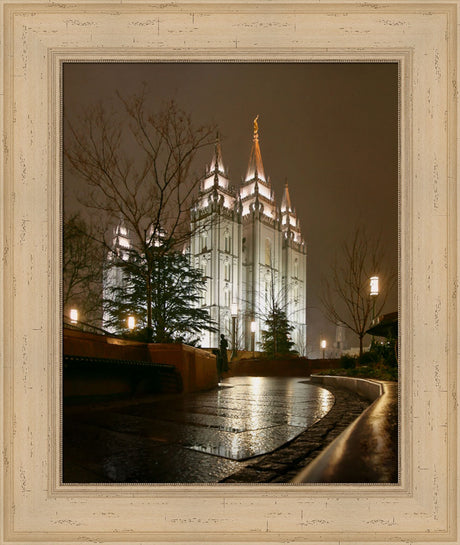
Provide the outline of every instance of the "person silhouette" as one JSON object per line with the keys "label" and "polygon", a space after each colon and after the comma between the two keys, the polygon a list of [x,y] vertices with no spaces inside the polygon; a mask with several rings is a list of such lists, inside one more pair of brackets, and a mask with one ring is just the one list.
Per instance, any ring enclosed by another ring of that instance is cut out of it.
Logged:
{"label": "person silhouette", "polygon": [[227,354],[228,346],[228,342],[225,337],[224,334],[221,334],[220,345],[220,351],[219,349],[220,354],[221,364],[221,372],[225,372],[229,370],[228,363],[228,358]]}

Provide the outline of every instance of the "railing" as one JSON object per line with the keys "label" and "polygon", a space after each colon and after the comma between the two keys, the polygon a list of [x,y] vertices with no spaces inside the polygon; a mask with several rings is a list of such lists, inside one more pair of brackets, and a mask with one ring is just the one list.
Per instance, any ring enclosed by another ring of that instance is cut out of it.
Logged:
{"label": "railing", "polygon": [[312,376],[312,381],[346,388],[354,391],[374,402],[310,464],[291,482],[295,483],[398,483],[398,383],[360,379],[351,379],[346,377]]}

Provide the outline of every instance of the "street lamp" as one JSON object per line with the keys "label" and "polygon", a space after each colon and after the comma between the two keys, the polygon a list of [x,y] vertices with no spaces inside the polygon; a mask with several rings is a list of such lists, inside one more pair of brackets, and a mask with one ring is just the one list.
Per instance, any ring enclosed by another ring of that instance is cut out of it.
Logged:
{"label": "street lamp", "polygon": [[127,323],[129,331],[130,330],[134,330],[136,324],[135,321],[135,317],[133,316],[129,316],[127,319]]}
{"label": "street lamp", "polygon": [[232,359],[236,358],[237,353],[236,346],[236,321],[238,312],[238,308],[236,303],[232,303],[231,305],[232,327]]}
{"label": "street lamp", "polygon": [[70,311],[70,319],[72,324],[76,324],[78,321],[78,310],[74,308],[73,307]]}
{"label": "street lamp", "polygon": [[374,276],[370,277],[370,294],[371,296],[375,296],[379,295],[379,277],[377,276]]}
{"label": "street lamp", "polygon": [[379,277],[377,276],[374,276],[370,277],[370,295],[373,299],[372,320],[373,322],[375,318],[375,299],[379,294]]}
{"label": "street lamp", "polygon": [[325,359],[325,351],[327,344],[326,340],[324,339],[322,339],[320,345],[322,349],[323,353],[323,359]]}
{"label": "street lamp", "polygon": [[255,356],[255,335],[257,328],[257,323],[254,319],[252,322],[251,320],[251,331],[252,341],[252,345],[253,359]]}

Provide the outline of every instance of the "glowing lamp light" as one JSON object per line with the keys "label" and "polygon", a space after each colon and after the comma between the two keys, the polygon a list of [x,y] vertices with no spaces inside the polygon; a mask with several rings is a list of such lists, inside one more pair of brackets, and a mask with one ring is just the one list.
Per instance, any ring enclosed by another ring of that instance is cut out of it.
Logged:
{"label": "glowing lamp light", "polygon": [[129,316],[127,320],[128,328],[128,329],[133,330],[135,327],[135,318],[133,316]]}
{"label": "glowing lamp light", "polygon": [[256,332],[257,328],[257,323],[256,321],[252,321],[251,324],[251,332],[254,333]]}
{"label": "glowing lamp light", "polygon": [[370,294],[371,296],[375,296],[379,295],[379,278],[378,276],[374,276],[370,278]]}
{"label": "glowing lamp light", "polygon": [[327,344],[326,340],[322,339],[320,345],[322,349],[325,349],[327,345]]}
{"label": "glowing lamp light", "polygon": [[78,310],[76,309],[71,309],[70,312],[70,319],[72,324],[76,324],[78,321]]}
{"label": "glowing lamp light", "polygon": [[232,317],[236,317],[238,313],[238,307],[236,303],[232,303],[231,306],[231,315]]}

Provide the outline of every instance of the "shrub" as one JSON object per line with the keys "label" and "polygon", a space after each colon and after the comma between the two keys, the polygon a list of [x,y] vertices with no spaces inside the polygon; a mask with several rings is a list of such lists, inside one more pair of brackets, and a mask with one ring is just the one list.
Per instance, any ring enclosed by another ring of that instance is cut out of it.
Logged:
{"label": "shrub", "polygon": [[380,357],[378,353],[377,353],[371,348],[368,352],[364,352],[359,358],[359,364],[362,365],[368,365],[366,364],[374,363],[380,361]]}
{"label": "shrub", "polygon": [[355,358],[349,355],[343,354],[340,359],[341,367],[344,369],[354,369],[356,366],[356,362]]}

